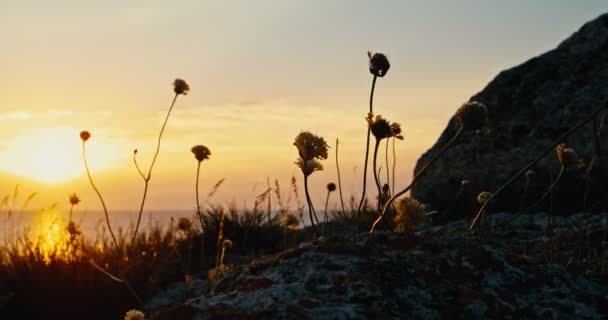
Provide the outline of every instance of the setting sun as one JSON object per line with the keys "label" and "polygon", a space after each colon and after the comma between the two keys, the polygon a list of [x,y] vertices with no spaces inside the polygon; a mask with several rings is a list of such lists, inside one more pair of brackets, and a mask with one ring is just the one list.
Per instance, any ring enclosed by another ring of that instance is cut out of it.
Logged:
{"label": "setting sun", "polygon": [[[7,143],[0,157],[0,168],[4,171],[40,182],[50,184],[57,184],[75,178],[84,174],[79,134],[79,130],[69,127],[59,127],[55,128],[44,128],[36,129],[16,137]],[[109,143],[104,143],[104,137],[96,137],[90,141],[90,149],[89,154],[91,169],[97,171],[109,168],[116,160],[116,147]]]}

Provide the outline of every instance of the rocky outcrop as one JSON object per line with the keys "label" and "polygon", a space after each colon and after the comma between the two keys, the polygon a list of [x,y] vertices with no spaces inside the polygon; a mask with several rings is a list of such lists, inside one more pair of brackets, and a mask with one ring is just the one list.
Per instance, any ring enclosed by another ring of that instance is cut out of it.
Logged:
{"label": "rocky outcrop", "polygon": [[547,214],[530,215],[495,214],[484,222],[485,229],[476,234],[466,234],[464,220],[423,230],[411,235],[382,233],[369,236],[323,238],[304,243],[297,247],[239,266],[231,267],[216,279],[211,291],[158,313],[156,319],[531,319],[603,319],[608,317],[607,251],[605,235],[607,214],[581,214],[571,217],[556,217],[552,228],[547,228]]}
{"label": "rocky outcrop", "polygon": [[[435,209],[444,209],[457,217],[470,216],[476,209],[474,199],[480,191],[494,191],[562,133],[608,99],[608,13],[585,25],[556,48],[511,69],[502,72],[480,92],[471,98],[487,105],[489,113],[489,122],[486,128],[477,133],[466,133],[424,174],[412,190],[412,195]],[[568,170],[561,181],[556,187],[551,198],[542,203],[539,209],[551,209],[556,213],[568,213],[586,210],[599,211],[608,209],[608,154],[601,157],[590,166],[595,150],[592,124],[587,124],[563,142],[575,149],[584,163],[584,167]],[[544,192],[560,169],[555,153],[551,153],[533,168],[535,174],[530,182],[528,191],[524,194],[526,181],[523,177],[501,196],[493,208],[497,210],[516,210],[530,204]],[[434,146],[419,159],[415,168],[415,173],[453,136],[458,126],[456,120],[452,119]],[[606,118],[603,125],[598,121],[601,148],[608,153],[608,122]],[[469,189],[459,195],[461,183],[465,179],[470,181]]]}

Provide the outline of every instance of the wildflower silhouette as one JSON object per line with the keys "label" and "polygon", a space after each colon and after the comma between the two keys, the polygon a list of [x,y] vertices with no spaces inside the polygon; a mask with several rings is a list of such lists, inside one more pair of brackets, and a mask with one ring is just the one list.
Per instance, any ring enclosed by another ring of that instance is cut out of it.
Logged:
{"label": "wildflower silhouette", "polygon": [[119,245],[116,237],[112,229],[109,217],[109,213],[106,206],[105,202],[100,192],[94,183],[92,176],[90,172],[86,156],[86,143],[91,137],[90,131],[84,130],[80,132],[80,137],[82,141],[82,155],[85,169],[90,183],[92,187],[96,193],[102,205],[108,230],[113,240],[115,247],[119,249]]}
{"label": "wildflower silhouette", "polygon": [[560,164],[560,170],[556,178],[538,200],[534,202],[531,206],[523,211],[526,212],[531,210],[540,204],[555,187],[561,179],[566,168],[579,164],[579,160],[578,156],[575,151],[571,148],[567,148],[565,144],[558,144],[556,147],[556,155]]}
{"label": "wildflower silhouette", "polygon": [[[396,160],[395,143],[396,139],[403,140],[404,138],[402,134],[401,124],[395,122],[391,124],[391,130],[393,134],[392,141],[392,156],[393,160],[392,165],[392,179],[390,179],[390,183],[392,183],[391,192],[392,195],[395,191],[395,180]],[[386,162],[387,174],[387,183],[388,181],[388,172],[389,174],[388,167],[388,143],[390,139],[387,139],[386,148],[385,153],[387,158]]]}
{"label": "wildflower silhouette", "polygon": [[432,164],[458,139],[464,130],[477,130],[484,126],[487,121],[488,114],[487,107],[482,103],[475,101],[469,101],[461,106],[454,115],[459,127],[454,135],[429,161],[416,173],[408,186],[399,192],[392,195],[390,199],[384,204],[384,208],[378,218],[374,222],[369,232],[369,233],[373,233],[377,225],[382,219],[392,204],[395,199],[401,196],[411,189],[420,177],[427,169]]}
{"label": "wildflower silhouette", "polygon": [[313,229],[316,234],[316,228],[315,223],[320,224],[310,197],[308,186],[308,177],[316,171],[323,170],[323,166],[316,160],[318,159],[322,160],[327,159],[329,147],[323,138],[315,135],[307,131],[304,131],[296,136],[294,143],[298,151],[300,158],[297,159],[296,163],[301,170],[304,176],[304,184],[305,192],[309,209],[309,215]]}
{"label": "wildflower silhouette", "polygon": [[76,193],[72,193],[74,194],[69,195],[70,208],[69,215],[69,222],[72,222],[72,215],[74,206],[78,205],[80,202],[80,200]]}
{"label": "wildflower silhouette", "polygon": [[[584,125],[593,120],[604,110],[608,109],[608,100],[604,100],[602,104],[594,109],[591,113],[558,137],[534,159],[514,175],[506,182],[499,187],[493,194],[492,199],[496,197],[519,177],[530,169],[541,159],[565,139],[571,135]],[[476,226],[477,222],[484,214],[489,201],[481,207],[472,221],[469,227],[469,231],[472,231],[475,226]]]}
{"label": "wildflower silhouette", "polygon": [[197,211],[197,216],[199,220],[201,229],[201,261],[204,261],[204,223],[203,214],[200,207],[199,192],[199,188],[200,166],[203,161],[208,159],[211,154],[210,149],[203,145],[197,145],[193,147],[192,146],[191,151],[197,161],[197,168],[195,188],[196,199]]}
{"label": "wildflower silhouette", "polygon": [[399,201],[396,206],[398,213],[393,220],[396,226],[397,231],[401,232],[414,230],[413,229],[417,226],[422,223],[427,219],[425,211],[425,206],[421,204],[418,200],[409,197],[405,197]]}
{"label": "wildflower silhouette", "polygon": [[[373,53],[368,50],[369,70],[373,77],[370,94],[368,118],[373,112],[373,100],[376,82],[378,77],[384,77],[390,68],[390,63],[386,55],[379,53]],[[367,171],[369,152],[370,138],[371,128],[368,126],[366,142],[366,151],[363,172],[363,189],[356,215],[356,225],[359,225],[360,212],[366,197],[366,189]]]}
{"label": "wildflower silhouette", "polygon": [[339,193],[341,206],[343,217],[345,214],[345,210],[343,198],[342,187],[340,171],[338,156],[339,141],[340,140],[336,139],[336,147],[335,154],[336,166],[338,182]]}
{"label": "wildflower silhouette", "polygon": [[380,144],[383,139],[387,139],[393,136],[393,131],[391,126],[389,122],[380,115],[377,115],[374,119],[372,114],[369,114],[367,120],[371,131],[375,138],[375,142],[373,158],[373,168],[375,184],[376,184],[378,192],[378,210],[380,210],[382,203],[382,190],[378,176],[377,159],[378,151]]}
{"label": "wildflower silhouette", "polygon": [[328,206],[330,195],[330,194],[336,190],[336,184],[332,182],[331,182],[327,184],[327,195],[325,204],[324,217],[324,223],[323,227],[322,234],[325,234],[325,226],[328,222]]}
{"label": "wildflower silhouette", "polygon": [[136,158],[138,150],[136,148],[133,153],[133,160],[137,170],[144,182],[144,189],[136,225],[133,234],[131,243],[134,243],[140,225],[145,203],[152,171],[160,151],[161,140],[169,118],[173,109],[178,96],[181,95],[187,95],[190,89],[189,85],[183,79],[175,79],[173,85],[175,95],[165,118],[158,137],[156,150],[149,168],[146,174],[141,170]]}

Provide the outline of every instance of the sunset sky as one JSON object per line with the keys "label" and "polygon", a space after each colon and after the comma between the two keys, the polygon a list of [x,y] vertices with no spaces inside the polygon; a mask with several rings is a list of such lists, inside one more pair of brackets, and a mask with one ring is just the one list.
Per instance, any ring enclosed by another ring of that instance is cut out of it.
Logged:
{"label": "sunset sky", "polygon": [[293,173],[301,184],[301,175],[294,163],[298,156],[292,140],[303,129],[324,136],[333,148],[329,159],[323,162],[326,170],[310,177],[315,203],[323,203],[326,183],[336,180],[334,145],[338,137],[345,196],[358,192],[363,158],[370,79],[366,50],[385,52],[393,65],[385,78],[377,80],[375,110],[384,117],[403,124],[406,140],[398,143],[397,186],[408,182],[416,158],[433,144],[456,108],[500,72],[554,47],[585,23],[608,10],[607,1],[538,0],[498,1],[481,0],[453,1],[311,1],[221,1],[91,0],[19,1],[0,0],[0,196],[9,193],[18,182],[24,190],[41,192],[33,207],[43,207],[57,201],[65,207],[68,193],[79,193],[84,209],[99,209],[98,201],[84,176],[78,132],[86,128],[94,134],[88,146],[94,176],[111,209],[136,209],[144,186],[132,163],[132,149],[140,149],[139,158],[144,167],[150,162],[159,130],[173,96],[172,80],[181,77],[190,83],[191,93],[179,97],[166,131],[157,165],[152,175],[148,209],[193,209],[196,162],[189,149],[197,143],[210,147],[213,156],[202,165],[201,190],[205,195],[218,179],[227,179],[213,201],[251,205],[255,196],[265,188],[266,177],[277,178],[286,192]]}

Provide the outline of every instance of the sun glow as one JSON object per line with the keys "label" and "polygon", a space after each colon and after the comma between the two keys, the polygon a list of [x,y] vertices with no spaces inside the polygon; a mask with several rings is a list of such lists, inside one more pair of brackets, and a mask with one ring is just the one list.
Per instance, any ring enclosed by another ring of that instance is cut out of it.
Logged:
{"label": "sun glow", "polygon": [[[0,170],[47,184],[58,184],[85,174],[82,159],[81,142],[79,136],[80,130],[69,127],[60,127],[58,128],[44,128],[36,129],[19,136],[8,142],[0,152]],[[97,171],[109,168],[115,162],[118,153],[115,146],[111,144],[102,136],[94,136],[87,144],[87,158],[92,171]]]}

